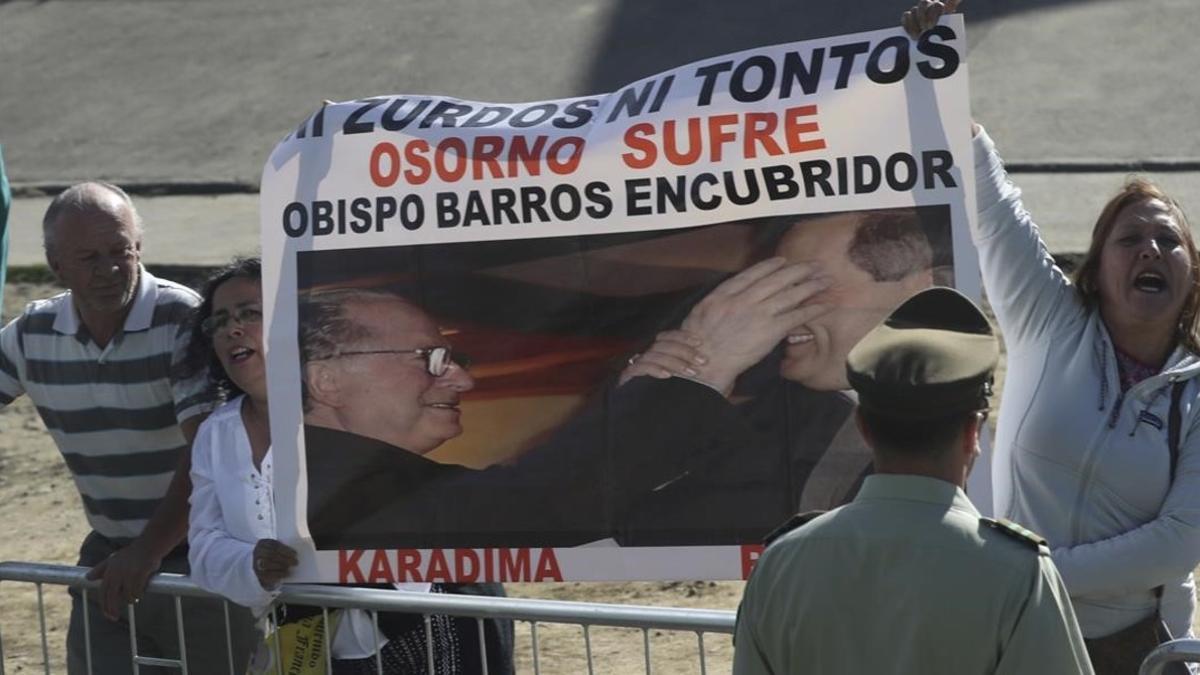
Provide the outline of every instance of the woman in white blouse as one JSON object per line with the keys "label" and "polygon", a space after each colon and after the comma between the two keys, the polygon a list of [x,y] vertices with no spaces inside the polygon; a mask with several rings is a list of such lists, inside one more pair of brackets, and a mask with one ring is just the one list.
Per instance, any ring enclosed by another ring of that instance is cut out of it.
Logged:
{"label": "woman in white blouse", "polygon": [[[264,617],[277,596],[279,584],[297,562],[296,552],[276,539],[272,494],[272,462],[268,416],[265,360],[262,335],[261,264],[257,258],[238,259],[208,280],[196,318],[187,363],[192,369],[205,367],[228,401],[202,424],[193,445],[191,512],[189,526],[191,577],[202,587],[222,595]],[[376,673],[376,644],[385,673],[426,672],[427,652],[424,619],[416,614],[380,613],[378,635],[368,612],[355,610],[344,612],[331,644],[334,674]],[[437,674],[481,672],[477,630],[474,620],[432,616],[435,670]],[[319,608],[288,606],[283,622],[318,614]],[[442,591],[427,584],[405,584],[397,586],[408,591]]]}

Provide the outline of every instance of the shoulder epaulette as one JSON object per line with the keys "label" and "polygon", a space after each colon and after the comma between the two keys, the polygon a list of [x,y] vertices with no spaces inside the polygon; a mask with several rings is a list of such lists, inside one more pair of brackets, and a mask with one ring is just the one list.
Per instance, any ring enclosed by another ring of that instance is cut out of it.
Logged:
{"label": "shoulder epaulette", "polygon": [[996,519],[981,517],[980,521],[986,526],[1021,542],[1026,545],[1039,550],[1044,546],[1049,546],[1044,538],[1023,526],[1007,519]]}
{"label": "shoulder epaulette", "polygon": [[776,540],[791,531],[798,528],[826,512],[823,510],[811,510],[793,515],[789,519],[766,535],[763,540],[763,545],[768,546]]}

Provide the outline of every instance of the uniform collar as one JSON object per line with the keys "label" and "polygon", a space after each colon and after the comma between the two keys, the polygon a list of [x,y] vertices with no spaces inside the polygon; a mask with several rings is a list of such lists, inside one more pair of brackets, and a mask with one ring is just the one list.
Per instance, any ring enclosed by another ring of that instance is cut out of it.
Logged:
{"label": "uniform collar", "polygon": [[963,490],[952,483],[931,477],[907,474],[873,474],[865,479],[862,487],[854,501],[867,500],[897,500],[922,502],[961,509],[977,517],[980,515]]}
{"label": "uniform collar", "polygon": [[[139,279],[132,307],[124,322],[123,332],[145,330],[150,328],[157,296],[157,280],[139,264]],[[81,323],[78,312],[74,304],[73,295],[68,292],[67,301],[57,314],[53,326],[54,330],[62,334],[75,335],[80,331]]]}

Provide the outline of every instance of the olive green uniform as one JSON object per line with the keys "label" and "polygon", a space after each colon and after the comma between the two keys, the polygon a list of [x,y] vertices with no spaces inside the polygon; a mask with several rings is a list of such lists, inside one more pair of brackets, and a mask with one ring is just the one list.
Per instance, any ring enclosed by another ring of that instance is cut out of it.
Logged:
{"label": "olive green uniform", "polygon": [[925,476],[880,474],[869,477],[853,503],[820,516],[772,543],[761,557],[745,591],[737,622],[734,674],[741,675],[798,673],[872,675],[1075,674],[1092,672],[1066,590],[1045,548],[1035,536],[982,518],[961,489],[950,483]]}

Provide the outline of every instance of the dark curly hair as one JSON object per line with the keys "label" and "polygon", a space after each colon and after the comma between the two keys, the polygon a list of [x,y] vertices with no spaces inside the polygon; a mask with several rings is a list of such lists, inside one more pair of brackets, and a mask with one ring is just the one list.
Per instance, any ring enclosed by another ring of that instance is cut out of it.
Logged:
{"label": "dark curly hair", "polygon": [[207,370],[208,376],[225,401],[244,393],[225,372],[216,355],[211,338],[202,331],[202,323],[212,315],[214,293],[223,284],[231,279],[240,278],[261,282],[261,259],[257,257],[238,257],[225,267],[213,274],[205,283],[201,291],[202,302],[193,312],[187,327],[190,337],[186,351],[180,365],[181,376],[188,377]]}

